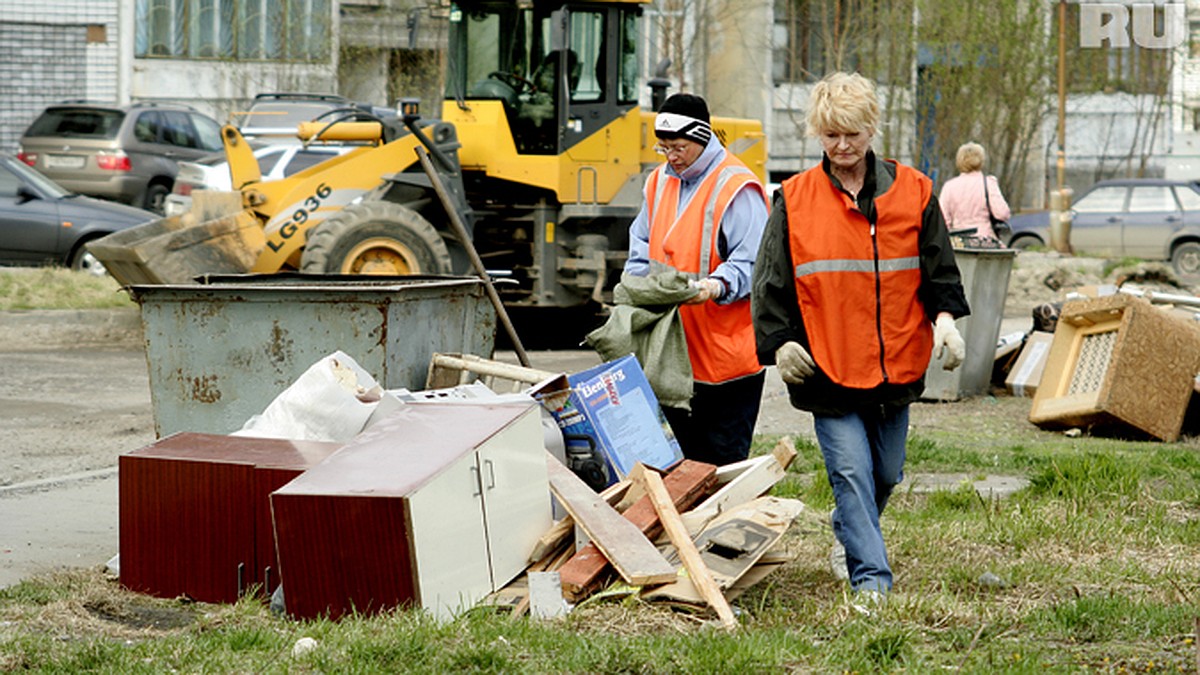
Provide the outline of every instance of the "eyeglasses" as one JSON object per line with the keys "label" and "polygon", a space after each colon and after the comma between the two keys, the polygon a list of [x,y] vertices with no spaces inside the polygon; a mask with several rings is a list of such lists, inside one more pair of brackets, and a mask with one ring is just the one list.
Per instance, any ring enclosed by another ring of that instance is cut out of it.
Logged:
{"label": "eyeglasses", "polygon": [[689,144],[684,144],[676,146],[669,146],[659,143],[654,146],[654,150],[657,154],[669,157],[674,156],[678,157],[683,155],[689,148]]}

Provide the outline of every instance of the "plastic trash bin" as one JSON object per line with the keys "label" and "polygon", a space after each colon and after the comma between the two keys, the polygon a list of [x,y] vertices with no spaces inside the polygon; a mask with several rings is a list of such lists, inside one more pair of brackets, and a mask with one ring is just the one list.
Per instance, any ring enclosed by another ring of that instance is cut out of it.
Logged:
{"label": "plastic trash bin", "polygon": [[945,371],[942,366],[944,360],[933,357],[927,370],[922,398],[929,400],[952,400],[985,393],[989,390],[1011,270],[1016,253],[1015,249],[995,248],[955,248],[954,252],[971,312],[970,316],[956,320],[956,324],[966,343],[966,354],[963,364],[954,371]]}
{"label": "plastic trash bin", "polygon": [[226,434],[241,428],[250,417],[259,413],[311,365],[334,351],[343,350],[386,388],[423,389],[433,352],[459,352],[491,357],[498,320],[481,279],[461,277],[355,277],[275,274],[205,278],[204,283],[184,285],[136,285],[129,288],[141,311],[156,432],[161,437],[180,431]]}

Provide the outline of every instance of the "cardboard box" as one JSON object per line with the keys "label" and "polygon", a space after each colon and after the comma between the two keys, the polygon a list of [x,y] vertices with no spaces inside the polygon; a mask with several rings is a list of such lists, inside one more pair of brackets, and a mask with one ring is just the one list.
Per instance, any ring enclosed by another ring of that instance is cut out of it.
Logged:
{"label": "cardboard box", "polygon": [[625,477],[638,461],[657,469],[665,469],[683,459],[679,445],[637,360],[632,354],[568,376],[570,392],[566,400],[559,400],[556,405],[549,406],[563,433],[571,453],[570,444],[580,438],[588,439],[605,457],[610,484]]}
{"label": "cardboard box", "polygon": [[1193,392],[1194,377],[1200,370],[1200,327],[1151,305],[1147,300],[1124,294],[1064,303],[1045,368],[1028,417],[1033,424],[1049,428],[1078,426],[1131,428],[1165,441],[1174,441],[1179,437],[1185,412]]}
{"label": "cardboard box", "polygon": [[1054,335],[1053,333],[1038,331],[1033,331],[1028,337],[1016,361],[1005,380],[1005,386],[1010,393],[1015,396],[1034,396],[1043,373]]}

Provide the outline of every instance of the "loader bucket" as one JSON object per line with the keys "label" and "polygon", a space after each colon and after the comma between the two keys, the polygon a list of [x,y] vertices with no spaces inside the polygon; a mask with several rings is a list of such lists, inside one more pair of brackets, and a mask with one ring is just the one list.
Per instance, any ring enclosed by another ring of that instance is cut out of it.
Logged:
{"label": "loader bucket", "polygon": [[193,208],[186,213],[156,220],[106,236],[87,244],[87,250],[98,259],[121,285],[148,284],[191,284],[196,277],[207,274],[232,274],[249,272],[255,264],[266,243],[261,221],[250,211],[241,209],[241,193],[196,191],[193,195]]}

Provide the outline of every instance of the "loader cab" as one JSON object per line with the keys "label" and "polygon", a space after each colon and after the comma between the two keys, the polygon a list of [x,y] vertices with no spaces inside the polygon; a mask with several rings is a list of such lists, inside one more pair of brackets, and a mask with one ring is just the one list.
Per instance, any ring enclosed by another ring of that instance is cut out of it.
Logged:
{"label": "loader cab", "polygon": [[459,2],[451,8],[446,98],[463,110],[469,110],[475,102],[496,101],[500,102],[517,155],[560,155],[637,106],[639,2],[621,2],[564,4],[560,2],[510,2]]}

